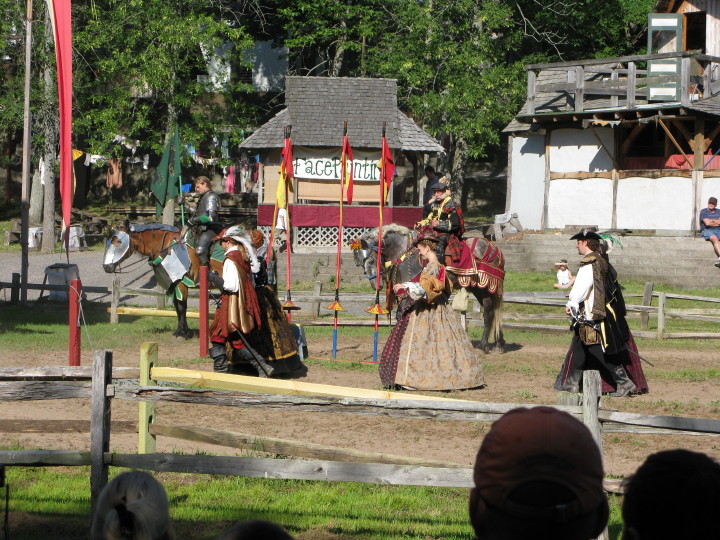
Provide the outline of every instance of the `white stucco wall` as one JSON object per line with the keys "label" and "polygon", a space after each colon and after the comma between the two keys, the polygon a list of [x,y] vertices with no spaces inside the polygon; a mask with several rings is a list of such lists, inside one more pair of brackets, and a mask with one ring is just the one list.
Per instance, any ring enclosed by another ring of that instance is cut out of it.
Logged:
{"label": "white stucco wall", "polygon": [[556,179],[550,181],[547,228],[561,229],[568,225],[595,225],[601,228],[610,228],[612,223],[612,181],[604,178],[583,179],[585,180],[563,179]]}
{"label": "white stucco wall", "polygon": [[[602,172],[612,170],[613,166],[612,160],[606,151],[614,152],[614,136],[612,128],[589,128],[585,129],[560,129],[551,131],[550,150],[550,172]],[[607,151],[601,145],[594,133],[599,137]]]}
{"label": "white stucco wall", "polygon": [[509,139],[512,163],[510,178],[510,197],[508,210],[518,214],[518,218],[524,229],[539,230],[541,226],[544,200],[545,160],[545,135],[531,135],[529,136],[514,136]]}
{"label": "white stucco wall", "polygon": [[619,229],[653,229],[690,230],[692,225],[693,205],[693,197],[692,180],[688,178],[667,177],[665,178],[624,178],[618,182],[617,203],[617,225]]}

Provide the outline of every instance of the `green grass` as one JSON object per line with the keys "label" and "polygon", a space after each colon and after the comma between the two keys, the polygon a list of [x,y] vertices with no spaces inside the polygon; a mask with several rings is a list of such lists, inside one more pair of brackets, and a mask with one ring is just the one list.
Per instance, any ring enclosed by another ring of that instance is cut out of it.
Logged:
{"label": "green grass", "polygon": [[[471,540],[474,536],[468,518],[468,489],[318,482],[166,473],[157,473],[156,477],[164,484],[170,500],[171,514],[179,538],[213,539],[238,520],[267,519],[280,524],[295,536],[306,538],[331,535],[335,538],[390,539],[410,538]],[[59,540],[85,538],[90,519],[88,467],[28,468],[14,467],[7,470],[7,481],[10,487],[10,537],[16,540],[29,540],[47,536],[47,531],[52,529],[52,539]],[[621,497],[611,495],[610,539],[619,539],[622,526],[620,514]],[[15,526],[21,515],[24,523],[22,528]],[[121,473],[121,469],[111,469],[111,475]]]}

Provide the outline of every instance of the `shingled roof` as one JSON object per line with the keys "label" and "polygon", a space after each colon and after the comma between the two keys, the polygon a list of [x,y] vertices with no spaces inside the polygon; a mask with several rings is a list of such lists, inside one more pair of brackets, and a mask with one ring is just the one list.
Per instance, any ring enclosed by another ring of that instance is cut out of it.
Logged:
{"label": "shingled roof", "polygon": [[340,147],[342,139],[344,122],[347,121],[349,138],[353,148],[379,148],[382,134],[382,123],[386,122],[386,137],[390,148],[427,152],[443,152],[444,148],[397,108],[397,82],[393,79],[349,78],[341,77],[310,77],[286,76],[286,108],[261,127],[241,144],[241,148],[263,149],[283,147],[284,126],[292,125],[292,139],[294,144],[304,146]]}

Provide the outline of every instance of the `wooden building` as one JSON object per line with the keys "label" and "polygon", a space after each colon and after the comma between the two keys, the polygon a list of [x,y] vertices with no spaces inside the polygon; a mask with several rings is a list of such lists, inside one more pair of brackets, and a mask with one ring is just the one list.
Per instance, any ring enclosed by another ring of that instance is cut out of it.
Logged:
{"label": "wooden building", "polygon": [[384,222],[411,226],[421,218],[422,208],[417,205],[419,188],[418,181],[423,175],[423,154],[433,154],[444,151],[440,145],[397,108],[397,81],[388,79],[315,77],[287,76],[286,80],[285,99],[286,108],[241,143],[241,148],[258,153],[263,164],[263,175],[258,197],[258,226],[267,230],[272,223],[285,126],[291,126],[295,177],[294,192],[289,202],[295,250],[336,247],[340,191],[340,156],[344,125],[347,121],[348,137],[353,151],[354,193],[352,205],[343,206],[344,235],[347,239],[378,225],[378,220],[380,148],[384,122],[386,127],[386,137],[397,167],[396,175],[384,216]]}
{"label": "wooden building", "polygon": [[504,131],[509,133],[509,162],[506,210],[518,214],[526,229],[561,230],[568,226],[595,225],[602,228],[641,230],[656,234],[691,235],[699,228],[698,215],[710,196],[720,196],[720,38],[720,2],[712,0],[659,1],[649,17],[647,55],[530,65],[526,67],[528,75],[527,100],[521,111]]}

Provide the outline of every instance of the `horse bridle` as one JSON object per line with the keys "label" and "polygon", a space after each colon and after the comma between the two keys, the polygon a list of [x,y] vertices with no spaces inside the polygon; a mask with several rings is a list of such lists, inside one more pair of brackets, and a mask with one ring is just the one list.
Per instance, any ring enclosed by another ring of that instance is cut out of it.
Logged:
{"label": "horse bridle", "polygon": [[[373,251],[377,253],[378,251],[378,247],[368,243],[366,244],[371,248],[369,249],[357,248],[356,251],[359,251],[362,256],[362,266],[364,266],[366,261],[368,260]],[[369,280],[373,280],[377,279],[377,272],[371,276],[366,274],[366,278]],[[382,270],[384,267],[381,263],[381,275],[384,275],[384,272]]]}

